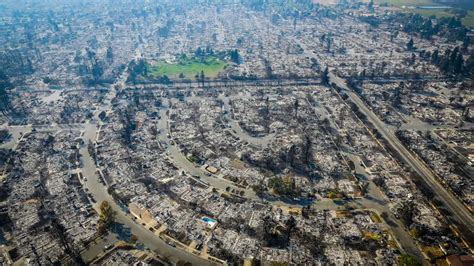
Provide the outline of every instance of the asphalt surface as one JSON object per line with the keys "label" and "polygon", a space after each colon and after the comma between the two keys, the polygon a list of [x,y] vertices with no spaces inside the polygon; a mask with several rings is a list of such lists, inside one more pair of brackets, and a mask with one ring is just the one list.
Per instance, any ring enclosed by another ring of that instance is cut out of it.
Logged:
{"label": "asphalt surface", "polygon": [[[212,265],[210,262],[188,252],[171,246],[164,241],[152,232],[147,229],[143,226],[134,221],[132,217],[122,206],[118,205],[108,192],[104,184],[100,182],[100,177],[96,171],[96,166],[87,149],[87,145],[84,145],[80,150],[83,162],[82,172],[84,177],[88,179],[84,182],[84,186],[97,202],[94,207],[98,210],[99,204],[103,201],[108,201],[113,209],[116,211],[116,222],[120,223],[130,228],[132,234],[136,235],[140,241],[148,248],[169,259],[175,262],[179,260],[190,262],[194,265]],[[89,127],[85,132],[84,137],[85,142],[95,139],[95,124],[93,127]]]}
{"label": "asphalt surface", "polygon": [[[357,209],[365,209],[374,211],[380,215],[383,213],[387,213],[388,221],[381,226],[390,230],[398,243],[404,251],[416,256],[422,261],[424,257],[413,239],[405,229],[402,223],[394,216],[392,212],[386,204],[387,200],[385,195],[380,190],[373,182],[369,181],[368,193],[368,197],[354,199],[347,203],[343,206],[335,204],[332,200],[317,201],[312,204],[313,208],[321,210],[339,210],[351,206]],[[157,127],[160,131],[160,142],[167,147],[168,156],[172,159],[176,166],[194,176],[198,176],[203,181],[215,188],[222,190],[228,186],[234,188],[245,191],[244,197],[248,199],[258,201],[260,200],[252,189],[244,189],[235,187],[232,182],[224,179],[206,175],[202,170],[185,158],[176,146],[171,144],[168,137],[169,131],[169,119],[167,112],[169,104],[167,100],[163,100],[163,108],[160,112],[161,118]],[[367,178],[368,174],[365,168],[361,165],[361,161],[358,155],[347,154],[348,158],[351,159],[356,167],[356,173]],[[290,203],[279,200],[268,201],[268,203],[274,206],[301,207],[296,202]],[[323,111],[316,108],[319,112]],[[320,114],[324,116],[328,114]]]}
{"label": "asphalt surface", "polygon": [[335,83],[339,87],[343,89],[350,98],[358,107],[361,112],[366,115],[369,120],[382,136],[410,167],[420,175],[424,181],[432,190],[446,207],[450,210],[453,215],[453,218],[462,225],[466,230],[470,230],[473,234],[474,226],[474,219],[473,215],[461,202],[458,198],[445,188],[445,185],[441,183],[431,170],[408,150],[388,128],[365,104],[358,95],[348,88],[345,81],[331,73],[330,76],[330,81]]}
{"label": "asphalt surface", "polygon": [[[87,180],[84,185],[94,197],[97,202],[105,200],[109,201],[114,210],[117,211],[117,222],[121,223],[130,228],[132,233],[136,235],[145,246],[174,261],[181,259],[197,265],[209,265],[210,262],[183,250],[170,246],[153,233],[134,221],[125,209],[117,204],[107,192],[105,185],[100,183],[95,164],[87,151],[87,147],[83,147],[80,151],[84,161],[83,173]],[[430,170],[409,152],[390,130],[372,111],[367,108],[362,100],[346,86],[345,81],[331,74],[329,79],[345,91],[350,98],[369,119],[380,133],[415,171],[419,173],[427,183],[446,205],[455,215],[458,221],[468,228],[474,228],[473,216],[456,197],[444,188]],[[167,147],[168,156],[182,169],[191,175],[198,176],[200,180],[222,190],[229,187],[245,191],[244,197],[255,200],[259,200],[252,189],[244,189],[236,187],[232,182],[215,176],[210,176],[204,171],[190,162],[186,158],[167,136],[169,133],[168,116],[164,107],[161,111],[162,118],[158,125],[160,132],[160,143]],[[349,203],[352,207],[374,210],[379,213],[386,212],[390,221],[386,226],[393,232],[399,243],[406,251],[417,256],[421,256],[419,249],[401,224],[386,207],[383,194],[371,183],[369,189],[370,198],[358,199]],[[95,124],[83,124],[81,125],[52,125],[38,130],[59,130],[71,128],[78,129],[84,129],[86,144],[89,140],[94,140],[97,133],[97,128]],[[21,132],[27,132],[31,130],[31,126],[8,127],[12,131],[13,138],[6,146],[14,146],[18,141]],[[117,92],[113,89],[108,95],[105,105],[96,111],[94,120],[99,121],[98,114],[102,111],[111,111],[111,101]],[[341,206],[335,204],[331,202],[316,202],[313,206],[320,209],[339,209]],[[270,204],[295,206],[284,202],[273,201]],[[364,171],[358,168],[358,172]]]}

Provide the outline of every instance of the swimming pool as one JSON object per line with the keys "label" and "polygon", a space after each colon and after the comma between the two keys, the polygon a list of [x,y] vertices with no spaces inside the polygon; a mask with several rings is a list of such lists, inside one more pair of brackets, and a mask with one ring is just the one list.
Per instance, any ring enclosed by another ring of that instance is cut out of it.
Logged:
{"label": "swimming pool", "polygon": [[201,220],[207,224],[209,224],[207,225],[211,228],[214,227],[217,223],[217,221],[211,218],[207,217],[202,217]]}

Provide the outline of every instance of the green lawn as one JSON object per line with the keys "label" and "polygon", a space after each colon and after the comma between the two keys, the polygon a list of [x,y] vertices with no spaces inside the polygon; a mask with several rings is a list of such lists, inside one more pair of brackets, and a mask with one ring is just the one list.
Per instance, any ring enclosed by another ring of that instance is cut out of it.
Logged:
{"label": "green lawn", "polygon": [[462,19],[463,24],[469,27],[474,28],[474,11],[472,10],[470,11],[468,11],[468,13],[466,17]]}
{"label": "green lawn", "polygon": [[437,5],[431,0],[378,0],[377,2],[381,3],[380,4],[384,3],[398,7],[405,6],[411,6],[430,5]]}
{"label": "green lawn", "polygon": [[445,9],[413,9],[415,10],[410,10],[410,12],[417,13],[421,15],[430,17],[431,16],[435,16],[438,18],[447,17],[451,17],[454,15]]}
{"label": "green lawn", "polygon": [[[430,0],[378,0],[379,4],[385,3],[389,5],[397,7],[408,6],[422,6],[426,5],[430,6],[443,5]],[[431,16],[433,15],[439,18],[446,17],[450,17],[455,16],[447,9],[402,9],[406,12],[417,13],[424,16]],[[461,19],[464,25],[470,27],[474,27],[474,10],[470,10],[465,18]]]}
{"label": "green lawn", "polygon": [[190,79],[194,78],[196,74],[200,74],[203,70],[205,77],[211,78],[216,78],[220,72],[221,72],[227,67],[228,63],[213,56],[195,57],[189,57],[182,55],[179,59],[177,63],[171,64],[164,62],[158,62],[154,64],[149,66],[151,76],[154,77],[164,76],[165,75],[172,79],[179,79],[180,74],[184,75],[184,78]]}

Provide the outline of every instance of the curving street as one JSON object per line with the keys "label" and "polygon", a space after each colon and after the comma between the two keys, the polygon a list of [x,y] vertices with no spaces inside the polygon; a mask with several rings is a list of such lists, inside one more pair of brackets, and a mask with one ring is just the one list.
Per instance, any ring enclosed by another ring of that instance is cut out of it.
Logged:
{"label": "curving street", "polygon": [[[83,160],[83,165],[81,170],[86,178],[83,185],[97,202],[94,206],[97,210],[99,203],[105,200],[109,201],[112,207],[117,213],[117,221],[130,228],[132,233],[148,248],[173,261],[180,259],[199,265],[211,264],[210,262],[188,252],[184,250],[172,247],[155,234],[136,222],[123,206],[118,205],[107,191],[107,187],[101,183],[96,166],[88,150],[86,144],[79,150]],[[188,160],[173,141],[169,126],[169,99],[163,99],[163,107],[160,111],[161,118],[156,126],[160,133],[158,141],[166,150],[166,154],[177,167],[185,171],[188,176],[219,190],[224,191],[229,188],[244,192],[243,197],[251,200],[262,201],[251,188],[243,188],[236,186],[233,182],[209,173]],[[321,210],[337,210],[349,207],[360,209],[371,210],[379,214],[387,214],[383,226],[391,231],[402,249],[421,258],[422,254],[420,250],[401,222],[396,219],[386,204],[386,197],[370,180],[366,198],[359,198],[348,201],[344,206],[336,204],[331,200],[318,201],[311,204],[313,208]],[[98,118],[98,114],[103,111],[108,112],[112,110],[111,102],[117,92],[115,88],[108,92],[105,104],[95,112],[93,121],[99,121],[97,125],[93,122],[83,124],[35,126],[30,125],[13,127],[14,131],[12,140],[4,145],[14,148],[21,138],[22,133],[30,132],[34,128],[38,131],[56,132],[62,130],[79,130],[83,132],[82,137],[85,143],[91,141],[95,143],[99,137],[101,123]],[[230,128],[240,132],[236,136],[252,144],[261,146],[267,144],[273,136],[269,135],[265,138],[259,138],[251,137],[242,130],[236,121],[227,116],[229,124],[235,124]],[[361,166],[360,158],[356,155],[345,152],[345,156],[354,162],[356,174],[365,177],[369,176],[365,168]],[[298,203],[276,200],[267,202],[274,206],[299,207]],[[89,257],[102,250],[92,245],[87,252]],[[224,110],[229,110],[229,98],[221,96],[225,104]],[[352,98],[357,96],[346,88],[346,92]],[[369,116],[367,108],[361,108],[370,118],[375,115]],[[331,76],[332,80],[338,81],[340,87],[341,81]],[[422,169],[423,165],[413,164]],[[359,105],[363,103],[359,98]],[[390,133],[385,129],[385,134]]]}

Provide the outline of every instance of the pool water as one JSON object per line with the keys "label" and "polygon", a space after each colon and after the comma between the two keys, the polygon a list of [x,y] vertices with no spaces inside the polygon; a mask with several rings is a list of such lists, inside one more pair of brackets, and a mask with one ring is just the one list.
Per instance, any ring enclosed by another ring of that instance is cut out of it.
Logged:
{"label": "pool water", "polygon": [[211,218],[207,217],[203,217],[202,220],[203,221],[210,224],[215,224],[217,221]]}

